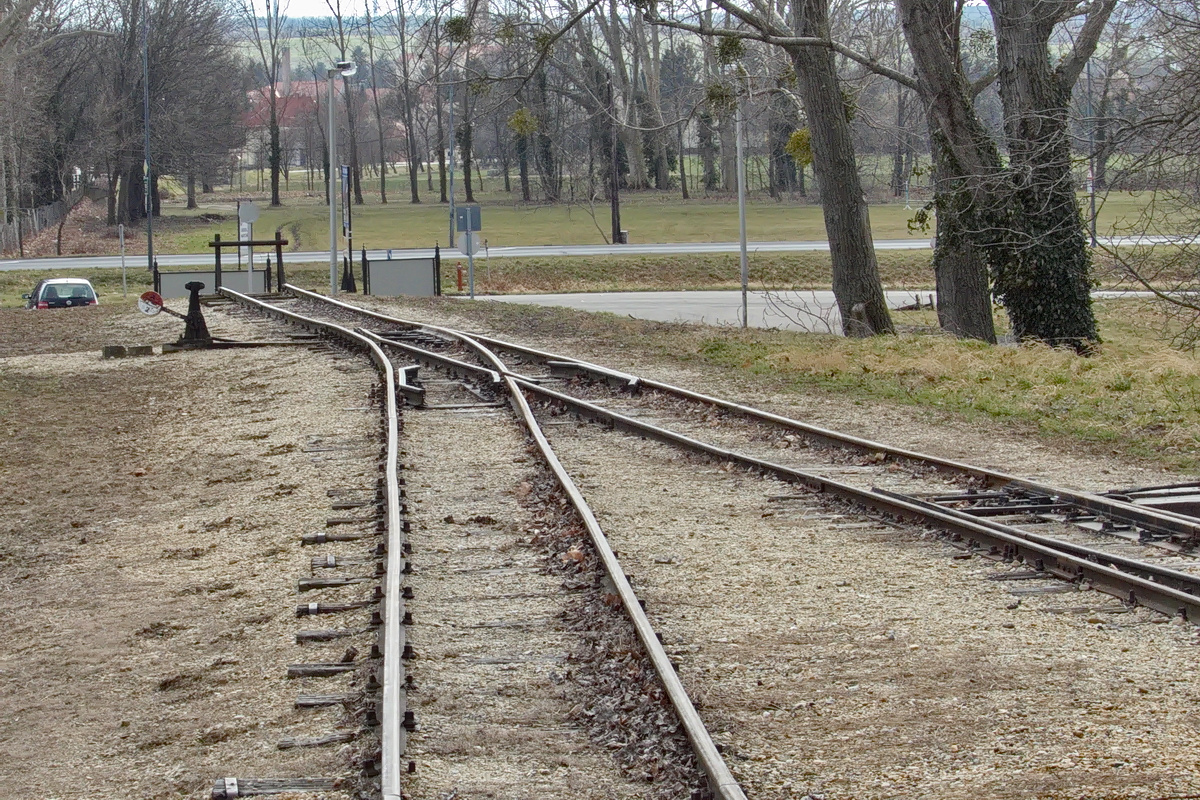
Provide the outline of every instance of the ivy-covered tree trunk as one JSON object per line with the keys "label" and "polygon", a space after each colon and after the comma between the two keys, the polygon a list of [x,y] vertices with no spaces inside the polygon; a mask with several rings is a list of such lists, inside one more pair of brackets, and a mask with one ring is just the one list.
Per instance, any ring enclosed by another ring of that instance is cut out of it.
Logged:
{"label": "ivy-covered tree trunk", "polygon": [[[869,215],[858,172],[846,102],[838,79],[832,50],[814,47],[788,48],[798,79],[798,87],[810,124],[814,171],[821,188],[824,219],[831,252],[833,289],[842,319],[843,332],[850,337],[894,332],[885,301],[870,229]],[[830,37],[826,0],[801,0],[797,5],[797,35],[826,38]]]}
{"label": "ivy-covered tree trunk", "polygon": [[1000,94],[1003,105],[1013,188],[1013,205],[1020,224],[1012,226],[1011,246],[1018,258],[994,274],[995,293],[1008,310],[1014,335],[1082,349],[1099,340],[1091,304],[1091,261],[1071,174],[1067,116],[1068,97],[1076,76],[1066,77],[1051,67],[1048,42],[1061,10],[1057,4],[1032,0],[994,0],[991,4],[997,37]]}
{"label": "ivy-covered tree trunk", "polygon": [[268,159],[270,174],[271,207],[277,207],[281,205],[280,187],[280,176],[283,166],[283,160],[277,109],[277,100],[274,94],[274,87],[272,87],[272,95],[269,100],[269,136]]}

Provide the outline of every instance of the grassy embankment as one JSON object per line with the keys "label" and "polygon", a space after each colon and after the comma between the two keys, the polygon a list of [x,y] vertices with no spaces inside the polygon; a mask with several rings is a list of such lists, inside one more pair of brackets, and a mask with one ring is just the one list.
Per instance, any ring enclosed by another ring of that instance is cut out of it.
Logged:
{"label": "grassy embankment", "polygon": [[519,333],[527,331],[571,341],[604,342],[617,360],[635,364],[644,357],[715,366],[743,379],[751,392],[765,394],[814,391],[828,393],[832,402],[851,402],[867,398],[923,408],[935,420],[947,414],[995,421],[1104,453],[1123,454],[1179,470],[1200,468],[1200,366],[1194,356],[1171,349],[1161,338],[1162,322],[1141,300],[1106,300],[1095,304],[1104,344],[1089,358],[1039,345],[991,346],[940,335],[932,311],[894,313],[897,324],[907,331],[896,336],[855,339],[781,331],[722,329],[642,321],[609,314],[588,314],[567,309],[439,300],[432,305],[451,303],[454,313],[465,311],[482,326]]}

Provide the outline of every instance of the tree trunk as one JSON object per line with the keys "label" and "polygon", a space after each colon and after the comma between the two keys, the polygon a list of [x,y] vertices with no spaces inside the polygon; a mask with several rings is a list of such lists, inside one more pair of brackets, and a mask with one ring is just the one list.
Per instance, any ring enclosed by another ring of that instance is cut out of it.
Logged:
{"label": "tree trunk", "polygon": [[[832,52],[822,47],[789,47],[798,81],[799,92],[806,109],[811,131],[814,169],[821,186],[823,211],[832,260],[833,289],[842,319],[843,332],[850,337],[893,332],[893,325],[885,301],[870,229],[868,208],[860,183],[849,122]],[[826,0],[802,0],[799,6],[798,35],[829,38]]]}
{"label": "tree trunk", "polygon": [[[376,112],[376,124],[379,143],[379,156],[380,190],[381,204],[387,204],[388,200],[386,190],[387,170],[388,166],[387,151],[383,121],[378,99],[378,91],[373,85],[372,90]],[[374,68],[371,75],[374,76]]]}
{"label": "tree trunk", "polygon": [[358,155],[358,136],[353,98],[349,78],[343,77],[343,91],[347,112],[347,122],[350,156],[350,173],[353,191],[353,203],[361,206],[364,202],[361,185],[361,168]]}
{"label": "tree trunk", "polygon": [[706,192],[716,191],[719,187],[719,176],[716,164],[717,149],[715,140],[716,132],[714,121],[710,111],[701,111],[698,122],[698,148],[702,164],[702,181],[703,187]]}
{"label": "tree trunk", "polygon": [[904,196],[907,177],[904,171],[905,156],[907,148],[906,113],[906,93],[904,87],[897,84],[897,93],[896,140],[893,153],[892,188],[894,198]]}
{"label": "tree trunk", "polygon": [[[406,144],[410,189],[410,203],[420,205],[418,172],[419,168],[419,160],[417,155],[415,137],[410,124],[406,122]],[[406,113],[406,117],[411,115]]]}
{"label": "tree trunk", "polygon": [[519,176],[523,202],[531,202],[531,191],[529,177],[529,143],[528,136],[524,134],[517,134],[515,141],[518,159],[518,164]]}
{"label": "tree trunk", "polygon": [[472,182],[472,125],[470,120],[469,91],[468,85],[464,83],[462,91],[462,121],[459,126],[458,141],[461,152],[463,171],[463,180],[466,202],[475,203]]}
{"label": "tree trunk", "polygon": [[269,142],[268,159],[270,170],[270,185],[271,197],[270,206],[275,207],[281,206],[280,187],[280,175],[283,165],[282,151],[277,110],[277,99],[272,85],[269,103]]}
{"label": "tree trunk", "polygon": [[957,30],[958,20],[954,0],[898,0],[898,8],[926,108],[935,164],[934,179],[937,233],[934,263],[940,326],[955,335],[995,343],[988,270],[1002,270],[1011,259],[1010,250],[996,237],[1005,217],[1005,180],[996,146],[976,115],[959,65],[957,39],[946,32]]}
{"label": "tree trunk", "polygon": [[196,179],[194,173],[189,172],[187,176],[187,184],[186,188],[187,192],[187,209],[197,209],[198,207],[196,200]]}
{"label": "tree trunk", "polygon": [[737,187],[736,153],[735,130],[733,114],[731,112],[721,116],[718,120],[717,127],[720,146],[720,172],[721,188],[725,191],[736,191]]}
{"label": "tree trunk", "polygon": [[995,273],[995,291],[1007,309],[1015,336],[1083,349],[1099,339],[1091,306],[1090,287],[1091,260],[1072,180],[1067,115],[1070,88],[1051,67],[1048,42],[1057,19],[1057,5],[1036,0],[994,0],[991,4],[997,36],[1000,94],[1003,106],[1014,195],[1014,210],[1022,224],[1008,228],[1015,235],[1010,243],[1019,257],[1011,269]]}
{"label": "tree trunk", "polygon": [[437,142],[437,153],[439,173],[440,203],[448,203],[446,163],[446,141],[442,115],[443,111],[442,95],[440,88],[435,88],[435,97],[436,130]]}
{"label": "tree trunk", "polygon": [[472,179],[472,125],[468,122],[464,122],[460,127],[460,134],[459,143],[462,161],[463,181],[466,202],[475,203]]}
{"label": "tree trunk", "polygon": [[548,202],[556,202],[560,199],[561,191],[561,182],[556,158],[551,137],[540,128],[536,134],[537,148],[537,160],[542,177],[543,191]]}
{"label": "tree trunk", "polygon": [[[109,176],[108,183],[107,214],[106,223],[110,226],[118,224],[117,202],[118,200],[118,190],[123,173],[113,170]],[[7,218],[3,221],[7,222]]]}
{"label": "tree trunk", "polygon": [[684,140],[684,127],[681,120],[677,125],[678,153],[678,160],[682,200],[689,200],[689,195],[686,172],[686,166]]}
{"label": "tree trunk", "polygon": [[938,321],[942,329],[959,337],[979,339],[994,344],[996,339],[991,308],[987,261],[983,250],[974,243],[979,224],[979,217],[973,213],[973,196],[964,179],[954,174],[954,165],[940,134],[934,137],[935,180],[936,184],[935,205],[937,212],[936,246],[933,260],[937,297]]}

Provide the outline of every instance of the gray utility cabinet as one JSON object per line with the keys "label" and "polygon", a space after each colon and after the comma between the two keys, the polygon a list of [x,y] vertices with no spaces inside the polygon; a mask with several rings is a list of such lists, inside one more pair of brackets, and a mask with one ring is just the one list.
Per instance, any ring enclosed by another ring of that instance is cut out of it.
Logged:
{"label": "gray utility cabinet", "polygon": [[439,259],[435,257],[409,258],[369,261],[369,276],[365,282],[370,294],[376,296],[398,296],[402,295],[432,297],[440,295]]}
{"label": "gray utility cabinet", "polygon": [[[202,282],[205,286],[201,293],[205,295],[216,294],[217,288],[215,269],[193,269],[167,272],[159,270],[155,276],[156,290],[165,299],[189,297],[189,292],[184,288],[187,283],[194,281]],[[256,269],[253,274],[253,288],[248,286],[248,270],[221,270],[221,286],[241,293],[260,294],[267,290],[266,271]]]}

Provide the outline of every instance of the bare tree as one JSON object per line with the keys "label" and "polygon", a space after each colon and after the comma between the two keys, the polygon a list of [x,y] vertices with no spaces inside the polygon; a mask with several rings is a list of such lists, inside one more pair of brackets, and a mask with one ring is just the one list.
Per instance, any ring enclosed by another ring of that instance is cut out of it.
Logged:
{"label": "bare tree", "polygon": [[281,139],[279,119],[280,92],[279,88],[284,48],[284,33],[288,0],[263,0],[263,12],[261,16],[253,0],[239,0],[238,10],[266,77],[266,86],[261,88],[268,107],[268,133],[267,156],[270,173],[270,204],[276,207],[281,205],[280,186],[280,176],[285,167]]}
{"label": "bare tree", "polygon": [[[691,22],[663,18],[651,12],[651,18],[657,23],[735,42],[752,39],[781,47],[791,59],[797,79],[797,90],[803,102],[810,127],[814,170],[822,192],[822,205],[833,267],[833,287],[846,334],[857,336],[892,332],[893,326],[885,301],[870,229],[869,214],[859,175],[845,97],[837,73],[826,0],[799,0],[788,7],[788,20],[773,8],[742,6],[728,0],[715,0],[715,5],[737,21],[738,27],[716,28],[703,21]],[[736,47],[728,45],[729,62],[741,55]]]}

